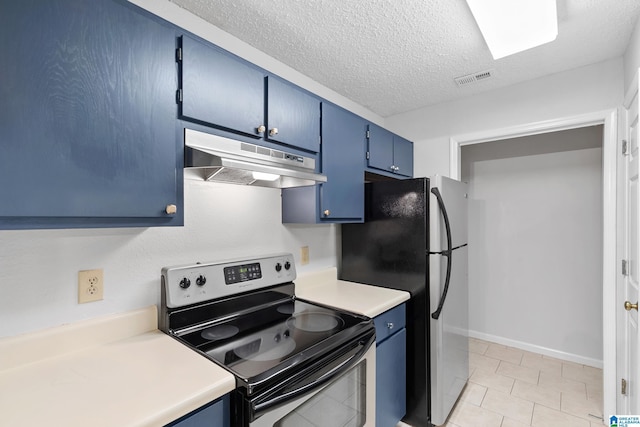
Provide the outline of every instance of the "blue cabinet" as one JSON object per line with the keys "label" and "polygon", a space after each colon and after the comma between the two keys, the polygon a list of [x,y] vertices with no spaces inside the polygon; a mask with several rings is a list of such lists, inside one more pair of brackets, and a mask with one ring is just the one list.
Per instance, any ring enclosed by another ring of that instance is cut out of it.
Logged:
{"label": "blue cabinet", "polygon": [[399,175],[405,177],[413,177],[413,143],[381,127],[374,124],[369,124],[368,128],[367,137],[368,143],[366,156],[367,160],[367,167],[375,172],[383,171],[389,174]]}
{"label": "blue cabinet", "polygon": [[406,312],[405,303],[377,316],[374,320],[376,330],[376,427],[394,427],[406,413]]}
{"label": "blue cabinet", "polygon": [[[62,228],[79,227],[183,225],[182,148],[177,139],[175,95],[177,80],[175,61],[175,30],[171,25],[124,1],[104,0],[22,0],[0,3],[0,33],[5,43],[0,44],[0,92],[2,99],[0,108],[0,228]],[[174,205],[178,214],[170,215],[171,210]]]}
{"label": "blue cabinet", "polygon": [[230,397],[227,395],[219,399],[167,425],[166,427],[230,427]]}
{"label": "blue cabinet", "polygon": [[320,100],[312,96],[298,88],[276,77],[271,76],[267,77],[267,98],[266,139],[292,146],[315,153],[320,151],[320,128],[321,106]]}
{"label": "blue cabinet", "polygon": [[314,153],[318,152],[320,147],[320,100],[303,90],[266,72],[243,60],[211,44],[183,35],[180,39],[181,48],[178,52],[180,71],[180,88],[178,95],[181,119],[248,137],[290,146]]}
{"label": "blue cabinet", "polygon": [[282,189],[283,223],[329,223],[362,222],[364,217],[364,164],[362,153],[365,143],[366,121],[358,116],[326,101],[322,105],[322,121],[321,170],[327,177],[327,182],[314,187]]}
{"label": "blue cabinet", "polygon": [[264,126],[264,85],[265,73],[242,62],[221,49],[183,35],[180,39],[181,45],[180,63],[181,73],[181,93],[179,94],[181,118],[203,124],[216,126],[249,136],[260,137],[259,127]]}

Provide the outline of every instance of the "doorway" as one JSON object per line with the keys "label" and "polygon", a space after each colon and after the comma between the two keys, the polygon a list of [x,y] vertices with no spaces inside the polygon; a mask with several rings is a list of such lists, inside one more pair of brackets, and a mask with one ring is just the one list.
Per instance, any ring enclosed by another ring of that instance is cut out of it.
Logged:
{"label": "doorway", "polygon": [[471,145],[560,131],[602,125],[602,220],[602,308],[603,330],[602,334],[603,348],[602,354],[603,374],[603,409],[605,414],[615,413],[615,386],[616,382],[615,361],[615,348],[616,344],[615,329],[615,286],[616,210],[615,186],[616,182],[616,146],[617,112],[613,110],[545,122],[529,124],[515,127],[457,136],[450,139],[450,177],[461,179],[461,159],[463,146]]}
{"label": "doorway", "polygon": [[461,158],[461,179],[469,183],[469,299],[477,303],[470,306],[470,336],[593,367],[602,368],[602,152],[603,125],[586,127],[463,146]]}

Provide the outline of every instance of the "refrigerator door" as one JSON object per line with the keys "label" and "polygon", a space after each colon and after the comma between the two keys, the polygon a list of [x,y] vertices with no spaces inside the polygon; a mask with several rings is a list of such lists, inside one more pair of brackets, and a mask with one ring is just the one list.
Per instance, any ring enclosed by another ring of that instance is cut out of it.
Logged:
{"label": "refrigerator door", "polygon": [[[431,190],[437,188],[443,200],[448,216],[451,230],[452,248],[468,243],[468,230],[467,219],[468,201],[467,197],[468,191],[467,184],[462,182],[438,175],[430,177]],[[442,215],[436,198],[434,194],[430,192],[430,216],[431,220],[430,249],[431,252],[439,252],[446,249],[446,239],[444,219]]]}
{"label": "refrigerator door", "polygon": [[365,184],[365,222],[356,224],[341,224],[341,267],[339,271],[339,279],[408,291],[412,297],[407,303],[406,323],[407,331],[407,395],[407,414],[404,421],[411,426],[426,426],[429,418],[429,385],[428,371],[429,349],[428,254],[429,181],[426,177],[413,179],[375,182]]}
{"label": "refrigerator door", "polygon": [[358,224],[343,224],[341,232],[342,238],[340,279],[409,291],[412,296],[425,293],[427,281],[427,257],[425,253],[428,234],[427,214],[429,181],[425,178],[369,183],[365,185],[365,222]]}
{"label": "refrigerator door", "polygon": [[[467,211],[466,184],[436,175],[431,181],[440,193],[445,206],[451,234],[448,239],[443,215],[435,195],[431,192],[430,212],[431,222],[431,243],[429,260],[430,280],[430,313],[429,317],[431,337],[430,343],[431,401],[431,423],[435,425],[443,425],[466,383],[468,378],[468,253],[466,245],[467,231]],[[449,262],[451,267],[449,274],[448,286],[445,290],[447,272]],[[451,242],[451,251],[449,255],[436,253],[449,250],[449,238]]]}

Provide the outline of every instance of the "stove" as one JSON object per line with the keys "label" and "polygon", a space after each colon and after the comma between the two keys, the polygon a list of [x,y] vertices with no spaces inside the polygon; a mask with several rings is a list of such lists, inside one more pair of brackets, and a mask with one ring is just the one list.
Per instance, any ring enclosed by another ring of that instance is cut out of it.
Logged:
{"label": "stove", "polygon": [[[295,414],[298,407],[304,409],[304,402],[329,387],[336,387],[338,380],[354,382],[345,375],[357,365],[366,365],[367,354],[374,350],[375,330],[372,319],[296,298],[294,281],[296,274],[293,256],[288,253],[162,268],[162,285],[160,315],[160,329],[234,374],[237,388],[232,397],[233,426],[286,426],[282,421]],[[366,409],[359,408],[353,412],[354,425],[368,426]],[[362,383],[376,369],[370,358],[368,376],[361,372],[358,382]],[[360,387],[360,401],[366,401],[366,389],[370,395],[375,393],[371,388]],[[327,419],[329,426],[335,422]],[[274,419],[274,423],[264,421]]]}

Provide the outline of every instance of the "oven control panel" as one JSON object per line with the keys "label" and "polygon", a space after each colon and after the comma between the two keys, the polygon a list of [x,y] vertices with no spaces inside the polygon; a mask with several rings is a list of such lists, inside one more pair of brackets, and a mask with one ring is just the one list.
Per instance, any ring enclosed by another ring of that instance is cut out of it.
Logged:
{"label": "oven control panel", "polygon": [[228,285],[234,284],[239,282],[243,282],[262,278],[261,265],[258,261],[257,263],[247,264],[236,266],[230,266],[224,268],[225,283]]}
{"label": "oven control panel", "polygon": [[248,259],[237,259],[218,262],[202,263],[162,268],[162,290],[167,307],[175,308],[216,299],[248,291],[291,282],[296,278],[295,264],[292,253],[283,253]]}

